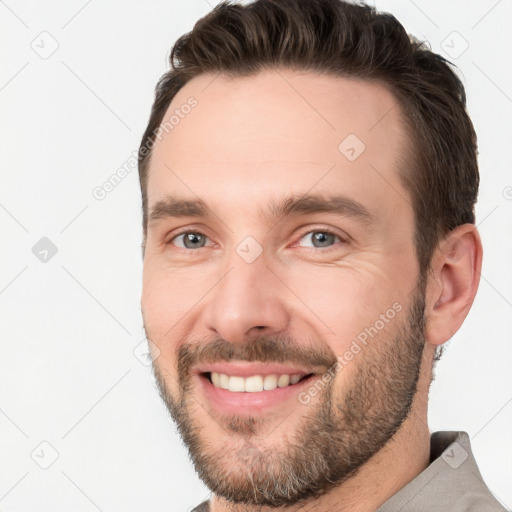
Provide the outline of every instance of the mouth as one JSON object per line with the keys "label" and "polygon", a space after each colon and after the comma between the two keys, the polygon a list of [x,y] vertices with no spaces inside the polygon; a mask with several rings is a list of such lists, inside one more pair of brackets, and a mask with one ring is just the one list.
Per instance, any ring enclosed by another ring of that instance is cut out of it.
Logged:
{"label": "mouth", "polygon": [[211,364],[206,367],[199,368],[194,372],[199,382],[201,391],[207,405],[214,410],[223,414],[232,415],[248,414],[252,415],[264,412],[268,410],[294,407],[300,404],[298,400],[299,393],[315,379],[322,377],[317,373],[308,369],[279,365],[238,362],[236,363],[223,363]]}

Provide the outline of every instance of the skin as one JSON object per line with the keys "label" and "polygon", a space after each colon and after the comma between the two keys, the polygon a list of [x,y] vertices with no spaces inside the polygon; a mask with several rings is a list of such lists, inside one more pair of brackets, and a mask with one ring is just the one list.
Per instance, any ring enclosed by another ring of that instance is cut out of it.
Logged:
{"label": "skin", "polygon": [[[201,75],[188,82],[174,98],[164,119],[194,95],[199,104],[154,146],[148,181],[148,210],[169,194],[186,199],[202,199],[209,207],[212,218],[164,218],[149,226],[145,243],[141,306],[147,337],[154,343],[155,367],[169,396],[177,400],[180,395],[177,352],[186,342],[197,347],[219,338],[239,347],[258,336],[288,335],[303,349],[315,347],[340,357],[348,350],[353,339],[395,303],[402,304],[404,313],[412,303],[418,278],[418,264],[413,241],[414,221],[411,196],[399,180],[398,169],[407,165],[408,138],[396,100],[388,90],[376,83],[281,69],[241,78]],[[362,466],[356,474],[324,494],[291,507],[279,507],[272,510],[362,512],[374,510],[428,466],[430,447],[427,406],[435,348],[449,339],[458,330],[470,308],[477,290],[483,249],[475,226],[467,223],[450,232],[435,251],[425,289],[425,344],[416,393],[408,416],[392,439]],[[311,193],[324,195],[342,194],[362,204],[375,218],[370,225],[331,212],[294,215],[271,222],[262,215],[270,200]],[[243,414],[256,420],[257,436],[251,439],[258,450],[282,451],[310,410],[296,400],[288,400],[277,410]],[[201,438],[213,447],[243,446],[248,437],[226,429],[227,419],[215,410],[192,378],[190,415],[201,428]],[[338,401],[366,361],[387,350],[405,317],[403,312],[381,330],[377,339],[335,375],[331,388]],[[203,233],[209,238],[206,247],[186,250],[175,237],[182,228]],[[365,144],[365,150],[351,162],[337,148],[348,134],[354,134]],[[250,235],[264,250],[250,265],[235,250]],[[271,510],[265,507],[233,506],[220,496],[212,496],[209,509],[215,512],[242,510]],[[339,236],[329,247],[314,248],[309,233],[327,228]],[[237,463],[226,455],[226,467]],[[312,402],[322,400],[322,392]]]}

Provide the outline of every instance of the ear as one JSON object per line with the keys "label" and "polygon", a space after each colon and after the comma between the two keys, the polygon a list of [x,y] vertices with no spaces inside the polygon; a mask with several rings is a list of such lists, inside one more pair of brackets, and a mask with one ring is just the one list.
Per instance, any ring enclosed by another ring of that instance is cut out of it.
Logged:
{"label": "ear", "polygon": [[432,345],[438,346],[450,339],[459,329],[467,315],[475,297],[480,279],[483,251],[480,236],[474,224],[463,224],[450,232],[440,243],[433,255],[430,272],[427,283],[426,296],[426,341]]}

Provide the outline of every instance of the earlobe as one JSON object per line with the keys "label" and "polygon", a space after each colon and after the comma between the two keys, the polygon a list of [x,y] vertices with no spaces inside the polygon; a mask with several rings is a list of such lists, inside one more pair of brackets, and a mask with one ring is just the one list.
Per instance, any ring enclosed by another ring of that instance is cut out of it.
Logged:
{"label": "earlobe", "polygon": [[469,312],[477,291],[480,278],[483,251],[478,229],[472,224],[464,224],[451,231],[442,241],[436,250],[432,260],[432,270],[427,287],[427,295],[430,299],[426,305],[426,338],[429,343],[436,346],[440,345],[450,339],[458,330]]}

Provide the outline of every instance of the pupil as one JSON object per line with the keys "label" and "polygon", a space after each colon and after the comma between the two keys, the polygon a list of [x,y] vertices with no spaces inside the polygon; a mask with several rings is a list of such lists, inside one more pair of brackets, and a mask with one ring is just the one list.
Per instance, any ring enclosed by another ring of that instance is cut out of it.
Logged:
{"label": "pupil", "polygon": [[191,248],[202,247],[204,243],[204,239],[201,234],[197,233],[188,233],[184,238],[184,244],[187,248]]}
{"label": "pupil", "polygon": [[313,245],[314,245],[318,247],[322,247],[331,244],[333,241],[333,236],[334,235],[323,232],[316,232],[313,237]]}

